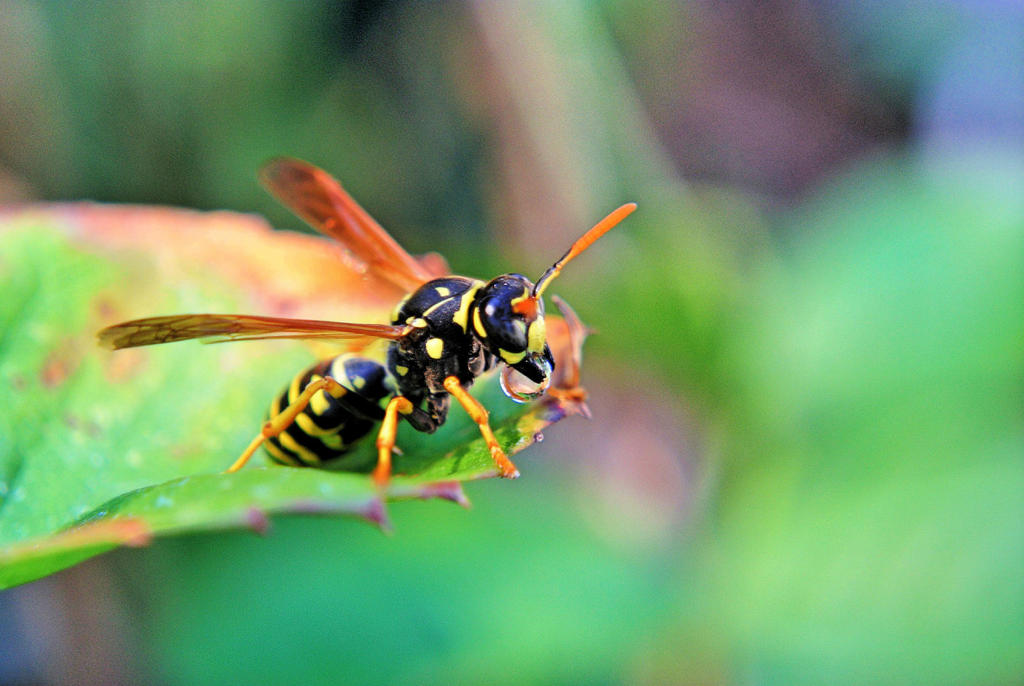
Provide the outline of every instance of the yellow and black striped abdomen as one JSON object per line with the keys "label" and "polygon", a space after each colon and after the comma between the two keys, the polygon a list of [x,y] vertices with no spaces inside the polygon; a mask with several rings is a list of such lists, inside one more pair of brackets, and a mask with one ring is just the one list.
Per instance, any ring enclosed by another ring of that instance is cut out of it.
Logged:
{"label": "yellow and black striped abdomen", "polygon": [[289,386],[271,402],[268,416],[274,417],[296,400],[309,383],[329,374],[345,391],[336,396],[322,390],[315,394],[308,405],[282,434],[267,439],[264,446],[273,460],[285,465],[317,467],[346,453],[352,445],[372,431],[376,423],[384,417],[381,403],[393,394],[393,386],[386,369],[380,362],[347,354],[317,364],[295,376]]}

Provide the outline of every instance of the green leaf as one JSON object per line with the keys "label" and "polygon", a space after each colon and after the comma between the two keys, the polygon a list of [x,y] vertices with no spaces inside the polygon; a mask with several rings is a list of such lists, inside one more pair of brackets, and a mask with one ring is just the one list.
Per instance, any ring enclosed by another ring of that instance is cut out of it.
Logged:
{"label": "green leaf", "polygon": [[[258,431],[269,399],[315,357],[301,343],[263,342],[207,346],[188,343],[112,352],[98,347],[94,335],[103,325],[141,316],[194,311],[234,311],[382,322],[397,294],[378,291],[344,268],[322,238],[273,231],[257,218],[150,208],[52,206],[0,216],[0,275],[6,295],[0,306],[0,383],[10,391],[0,398],[0,588],[40,577],[120,545],[141,545],[155,536],[216,528],[247,527],[262,531],[272,513],[324,513],[357,516],[387,528],[384,499],[439,497],[466,504],[459,482],[496,475],[492,460],[475,424],[456,408],[447,424],[431,437],[400,426],[394,478],[383,498],[366,473],[376,458],[372,439],[359,446],[337,471],[251,466],[235,474],[222,473]],[[504,398],[493,379],[485,378],[472,389],[489,409],[498,439],[511,455],[537,441],[542,429],[575,409],[551,400],[519,406]]]}

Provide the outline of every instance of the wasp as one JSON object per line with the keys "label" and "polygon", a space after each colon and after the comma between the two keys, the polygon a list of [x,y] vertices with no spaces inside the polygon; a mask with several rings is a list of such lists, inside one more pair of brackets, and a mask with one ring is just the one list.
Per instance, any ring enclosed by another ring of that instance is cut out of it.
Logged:
{"label": "wasp", "polygon": [[433,433],[446,421],[453,397],[477,425],[500,476],[514,479],[520,474],[497,441],[488,421],[488,411],[466,390],[484,373],[503,364],[500,382],[505,393],[521,403],[542,395],[549,386],[555,362],[547,340],[543,293],[562,268],[637,208],[634,203],[623,204],[586,232],[534,283],[519,273],[504,274],[487,281],[449,274],[443,259],[434,254],[416,258],[405,251],[330,175],[309,163],[282,157],[266,164],[259,175],[262,183],[276,198],[314,228],[341,243],[348,257],[366,274],[383,280],[408,293],[394,309],[390,324],[358,323],[230,314],[186,314],[139,319],[109,326],[98,333],[100,342],[116,350],[197,338],[209,342],[286,338],[321,340],[382,339],[389,342],[384,362],[350,352],[319,362],[295,376],[287,388],[274,398],[261,431],[227,471],[238,471],[262,445],[273,461],[290,466],[321,467],[340,457],[377,426],[377,463],[372,473],[380,487],[389,481],[399,419],[407,421],[416,431]]}

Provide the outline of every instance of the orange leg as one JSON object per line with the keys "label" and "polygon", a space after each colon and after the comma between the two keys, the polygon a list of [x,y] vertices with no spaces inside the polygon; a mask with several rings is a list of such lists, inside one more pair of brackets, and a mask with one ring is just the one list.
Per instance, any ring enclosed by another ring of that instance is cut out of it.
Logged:
{"label": "orange leg", "polygon": [[472,396],[461,385],[456,376],[448,376],[443,383],[444,387],[449,394],[454,396],[477,425],[490,450],[491,456],[502,477],[507,478],[517,478],[521,475],[514,464],[510,461],[497,441],[495,436],[488,423],[488,411]]}
{"label": "orange leg", "polygon": [[391,456],[395,446],[397,430],[398,414],[410,414],[413,410],[413,404],[403,396],[396,396],[390,400],[385,410],[385,416],[383,420],[377,437],[376,446],[378,450],[378,462],[373,474],[374,481],[382,488],[386,485],[390,477],[391,469]]}
{"label": "orange leg", "polygon": [[308,405],[315,394],[321,390],[325,390],[335,397],[340,397],[348,391],[331,377],[323,377],[308,384],[296,400],[274,417],[265,422],[260,433],[249,445],[242,454],[226,471],[230,473],[242,468],[267,438],[275,437],[288,428]]}

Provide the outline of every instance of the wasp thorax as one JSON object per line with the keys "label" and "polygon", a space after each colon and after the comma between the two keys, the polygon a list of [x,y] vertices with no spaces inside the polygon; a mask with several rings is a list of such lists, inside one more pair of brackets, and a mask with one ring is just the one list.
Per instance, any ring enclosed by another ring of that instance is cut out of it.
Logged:
{"label": "wasp thorax", "polygon": [[545,387],[553,367],[553,357],[547,344],[543,302],[532,296],[533,284],[524,276],[517,274],[506,274],[493,279],[481,289],[476,300],[474,315],[474,328],[478,337],[490,352],[535,384]]}

